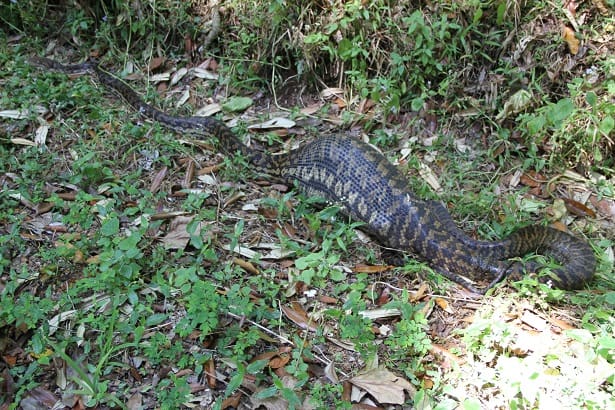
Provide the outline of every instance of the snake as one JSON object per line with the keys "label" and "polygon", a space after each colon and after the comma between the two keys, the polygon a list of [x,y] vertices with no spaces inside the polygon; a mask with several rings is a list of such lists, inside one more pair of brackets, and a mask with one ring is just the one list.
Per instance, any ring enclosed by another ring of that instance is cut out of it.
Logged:
{"label": "snake", "polygon": [[[214,117],[189,117],[170,115],[145,102],[134,90],[116,77],[101,69],[97,61],[90,59],[81,64],[65,65],[50,59],[36,56],[29,61],[35,66],[68,74],[77,73],[93,75],[103,86],[112,89],[140,114],[174,131],[199,136],[210,136],[217,140],[221,150],[227,155],[241,155],[258,171],[295,185],[304,195],[320,197],[328,203],[337,205],[345,215],[362,224],[361,228],[385,246],[413,254],[424,260],[438,273],[473,292],[482,294],[506,277],[519,280],[529,273],[545,271],[538,280],[560,289],[569,290],[581,289],[593,278],[597,260],[589,243],[566,232],[544,225],[528,225],[497,241],[478,240],[464,233],[456,224],[445,206],[440,201],[420,199],[410,190],[405,175],[372,145],[357,139],[338,134],[323,135],[299,147],[277,155],[248,147],[224,122]],[[535,261],[521,259],[532,253],[541,254],[557,262],[554,266]],[[490,283],[479,290],[474,284],[478,281]]]}

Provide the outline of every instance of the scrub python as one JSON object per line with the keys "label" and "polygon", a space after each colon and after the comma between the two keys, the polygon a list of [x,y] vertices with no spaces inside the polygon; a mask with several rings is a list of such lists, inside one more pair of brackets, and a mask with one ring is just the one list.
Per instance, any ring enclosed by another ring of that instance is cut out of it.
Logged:
{"label": "scrub python", "polygon": [[[447,210],[440,202],[420,199],[410,192],[403,174],[373,147],[361,141],[338,135],[323,136],[297,149],[280,156],[274,156],[250,149],[221,121],[208,117],[181,117],[168,115],[146,103],[128,86],[116,78],[101,70],[95,60],[76,65],[64,65],[45,58],[35,57],[30,60],[35,66],[67,73],[87,73],[118,93],[139,113],[178,132],[217,137],[221,150],[230,155],[239,152],[259,171],[291,183],[296,181],[300,190],[309,196],[318,196],[341,207],[342,211],[353,219],[364,223],[363,229],[391,248],[412,252],[427,260],[437,272],[476,293],[483,293],[504,277],[520,278],[527,272],[535,272],[544,267],[536,262],[522,262],[514,259],[535,251],[553,258],[561,266],[550,270],[551,274],[540,279],[562,289],[580,289],[593,277],[597,259],[588,243],[562,231],[538,225],[523,227],[501,241],[479,241],[468,236],[457,227]],[[466,277],[490,282],[487,287],[479,290]]]}

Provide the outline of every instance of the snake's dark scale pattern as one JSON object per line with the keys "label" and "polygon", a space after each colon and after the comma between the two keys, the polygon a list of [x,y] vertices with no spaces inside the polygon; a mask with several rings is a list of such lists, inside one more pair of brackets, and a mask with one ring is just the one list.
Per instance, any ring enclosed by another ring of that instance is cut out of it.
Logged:
{"label": "snake's dark scale pattern", "polygon": [[[482,293],[503,277],[508,276],[518,279],[527,271],[538,271],[542,266],[534,262],[525,263],[509,260],[534,252],[552,257],[562,266],[551,270],[552,274],[548,279],[557,287],[564,289],[581,289],[593,276],[596,264],[595,256],[588,243],[564,232],[543,226],[530,226],[520,229],[501,241],[479,241],[471,238],[458,229],[445,207],[440,202],[417,199],[408,189],[404,175],[373,147],[358,140],[336,135],[324,136],[284,155],[274,156],[250,149],[221,121],[208,117],[183,117],[171,116],[147,104],[127,85],[101,70],[95,62],[66,66],[49,59],[35,57],[31,61],[36,65],[66,73],[85,72],[94,74],[101,83],[113,89],[141,114],[177,131],[199,135],[210,134],[218,139],[222,150],[231,155],[238,152],[250,161],[256,169],[289,182],[297,181],[300,189],[308,196],[318,196],[341,206],[344,212],[354,219],[365,223],[364,228],[389,247],[414,252],[427,260],[433,268],[448,278],[473,291]],[[479,291],[465,277],[491,280],[490,286]]]}

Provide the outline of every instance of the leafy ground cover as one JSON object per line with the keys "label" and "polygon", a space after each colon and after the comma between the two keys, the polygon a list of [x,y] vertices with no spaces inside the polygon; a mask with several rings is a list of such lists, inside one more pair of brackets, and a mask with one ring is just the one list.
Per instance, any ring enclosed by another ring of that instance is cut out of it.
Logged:
{"label": "leafy ground cover", "polygon": [[[511,2],[409,4],[374,0],[370,2],[247,3],[163,2],[137,5],[125,2],[12,3],[0,6],[4,29],[0,47],[0,198],[0,408],[410,408],[613,408],[615,369],[613,250],[615,207],[614,171],[615,65],[613,4],[606,2],[527,5]],[[599,260],[596,277],[583,291],[563,292],[538,283],[534,277],[501,284],[481,298],[443,279],[424,262],[406,254],[401,267],[391,266],[397,257],[360,231],[360,225],[346,219],[339,211],[254,172],[243,158],[219,155],[214,139],[194,140],[139,117],[126,103],[87,76],[71,76],[33,68],[27,58],[41,54],[69,64],[94,56],[159,108],[176,115],[218,115],[250,144],[281,152],[329,132],[370,140],[408,174],[409,185],[420,197],[442,199],[464,230],[479,238],[497,239],[528,223],[547,223],[589,240]]]}

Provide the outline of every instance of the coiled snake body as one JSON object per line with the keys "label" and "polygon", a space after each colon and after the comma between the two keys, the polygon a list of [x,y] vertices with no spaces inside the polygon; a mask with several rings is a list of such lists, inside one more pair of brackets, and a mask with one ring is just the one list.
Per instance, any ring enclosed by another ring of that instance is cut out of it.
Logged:
{"label": "coiled snake body", "polygon": [[[343,211],[352,218],[365,224],[364,228],[387,246],[416,253],[427,260],[439,273],[473,291],[481,293],[505,276],[520,278],[525,271],[537,271],[542,266],[534,262],[510,261],[533,251],[553,258],[562,266],[551,270],[552,274],[548,278],[556,287],[564,289],[579,289],[593,277],[596,264],[594,253],[588,243],[564,232],[543,226],[530,226],[520,229],[501,241],[479,241],[471,238],[458,229],[445,207],[440,202],[420,200],[409,191],[403,174],[375,149],[366,143],[342,136],[324,136],[284,155],[274,156],[250,149],[221,121],[208,117],[181,117],[169,115],[147,104],[127,85],[101,70],[95,62],[66,66],[45,58],[36,57],[31,60],[35,65],[68,73],[83,72],[94,74],[101,83],[117,91],[131,106],[142,114],[172,129],[193,134],[209,134],[217,138],[223,151],[229,154],[239,153],[249,160],[257,169],[290,182],[297,181],[299,188],[309,196],[318,196],[341,206]],[[464,276],[491,281],[489,286],[479,292]]]}

